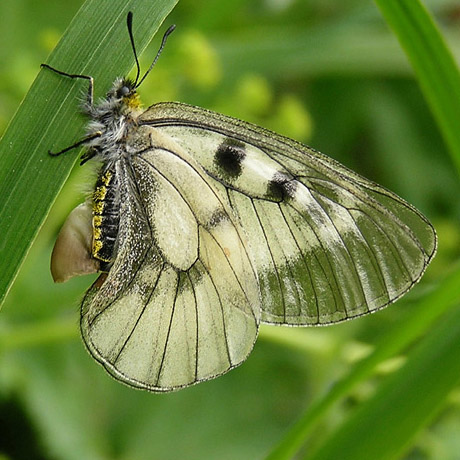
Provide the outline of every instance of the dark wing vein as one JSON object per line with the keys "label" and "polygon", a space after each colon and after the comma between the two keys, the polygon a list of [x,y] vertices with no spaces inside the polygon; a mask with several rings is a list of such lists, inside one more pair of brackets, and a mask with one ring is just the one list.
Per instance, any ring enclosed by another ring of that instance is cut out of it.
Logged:
{"label": "dark wing vein", "polygon": [[179,286],[179,278],[177,275],[177,279],[174,297],[171,307],[171,313],[168,324],[168,328],[165,340],[164,345],[163,351],[160,363],[158,367],[157,377],[156,379],[155,386],[158,386],[165,360],[166,353],[168,346],[169,339],[171,331],[173,319],[174,317]]}
{"label": "dark wing vein", "polygon": [[268,238],[265,232],[265,229],[262,223],[258,212],[253,199],[249,198],[258,222],[263,234],[264,238],[267,243],[267,248],[271,258],[279,287],[280,294],[283,305],[284,317],[286,313],[286,309],[283,289],[280,276],[276,262],[273,254],[272,249],[268,243]]}
{"label": "dark wing vein", "polygon": [[[342,248],[348,256],[348,263],[346,263],[346,266],[352,266],[354,270],[356,277],[359,281],[359,285],[363,298],[367,306],[365,291],[363,286],[362,281],[356,266],[342,235],[335,223],[328,212],[324,208],[320,202],[315,196],[314,190],[310,190],[312,197],[323,212],[323,215],[327,218],[331,225],[335,230],[338,237],[342,243]],[[335,272],[333,271],[335,280],[338,287],[341,291],[341,288],[335,276]],[[345,261],[346,259],[345,254],[341,254]],[[346,311],[346,303],[344,306]]]}
{"label": "dark wing vein", "polygon": [[203,263],[201,265],[207,274],[212,285],[218,298],[220,309],[222,321],[222,326],[224,334],[226,351],[228,362],[231,367],[232,363],[229,347],[228,341],[227,326],[225,322],[224,306],[218,289],[214,281],[213,277],[211,273]]}
{"label": "dark wing vein", "polygon": [[195,311],[195,321],[196,319],[195,326],[196,330],[195,341],[195,363],[194,376],[194,380],[197,381],[198,371],[199,349],[199,322],[198,305],[195,288],[194,284],[190,276],[190,270],[186,272],[186,274],[189,280],[194,301]]}
{"label": "dark wing vein", "polygon": [[131,330],[120,349],[112,364],[116,363],[123,351],[127,345],[133,334],[145,312],[156,289],[162,273],[165,267],[164,262],[163,265],[159,272],[154,284],[150,290],[150,294],[146,300],[144,306],[141,311]]}
{"label": "dark wing vein", "polygon": [[[306,256],[296,237],[290,224],[289,223],[282,206],[280,204],[279,208],[288,228],[292,238],[296,245],[303,262],[304,268],[308,276],[310,286],[313,293],[313,298],[315,303],[315,307],[317,318],[317,322],[319,322],[320,313],[319,312],[318,298],[311,271],[309,266],[307,260]],[[317,261],[319,262],[315,254],[313,254]],[[292,225],[296,225],[295,222],[292,222]]]}

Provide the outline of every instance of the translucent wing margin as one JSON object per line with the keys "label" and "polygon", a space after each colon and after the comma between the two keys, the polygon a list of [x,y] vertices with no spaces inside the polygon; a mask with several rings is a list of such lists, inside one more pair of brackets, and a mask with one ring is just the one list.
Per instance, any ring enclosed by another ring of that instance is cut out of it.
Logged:
{"label": "translucent wing margin", "polygon": [[103,274],[87,293],[82,304],[81,329],[84,340],[91,354],[117,379],[132,386],[158,392],[176,390],[217,376],[240,364],[251,351],[258,332],[260,301],[256,277],[247,255],[242,231],[231,215],[232,211],[220,202],[215,192],[189,163],[177,156],[156,138],[157,149],[146,149],[126,160],[119,160],[116,165],[121,197],[120,226],[114,263],[108,274]]}
{"label": "translucent wing margin", "polygon": [[261,322],[278,324],[311,325],[338,322],[380,309],[402,296],[419,280],[435,253],[437,242],[434,229],[425,217],[413,207],[393,193],[349,170],[335,161],[297,142],[248,123],[199,108],[177,103],[161,103],[151,107],[139,117],[139,123],[153,128],[179,146],[198,163],[234,211],[246,233],[262,296]]}

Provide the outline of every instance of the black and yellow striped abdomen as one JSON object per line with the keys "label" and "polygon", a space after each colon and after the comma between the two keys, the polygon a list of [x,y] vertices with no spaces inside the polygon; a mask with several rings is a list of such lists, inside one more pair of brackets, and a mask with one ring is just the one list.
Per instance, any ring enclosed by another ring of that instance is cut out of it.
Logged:
{"label": "black and yellow striped abdomen", "polygon": [[105,271],[113,260],[113,252],[119,226],[119,210],[120,204],[117,195],[117,182],[116,177],[111,170],[107,170],[98,177],[93,195],[93,220],[92,218],[93,233],[92,256],[101,261],[101,271]]}

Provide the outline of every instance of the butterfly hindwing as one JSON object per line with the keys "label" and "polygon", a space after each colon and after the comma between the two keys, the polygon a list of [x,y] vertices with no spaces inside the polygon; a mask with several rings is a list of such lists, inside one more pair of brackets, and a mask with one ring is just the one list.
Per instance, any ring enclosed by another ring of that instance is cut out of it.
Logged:
{"label": "butterfly hindwing", "polygon": [[[250,352],[257,335],[260,311],[260,301],[256,276],[247,253],[244,233],[228,207],[194,164],[178,146],[153,132],[149,138],[153,145],[116,162],[121,202],[119,232],[113,265],[102,284],[97,282],[86,295],[82,308],[82,329],[84,339],[91,353],[118,379],[130,385],[155,391],[169,391],[220,375],[241,363]],[[140,143],[134,135],[133,149]]]}
{"label": "butterfly hindwing", "polygon": [[436,249],[436,237],[433,227],[416,209],[394,194],[349,170],[335,161],[301,144],[245,122],[199,108],[177,103],[161,103],[151,107],[139,117],[139,124],[152,127],[181,148],[200,165],[210,183],[221,190],[246,233],[262,296],[262,322],[295,325],[324,324],[344,320],[380,309],[402,296],[420,279]]}

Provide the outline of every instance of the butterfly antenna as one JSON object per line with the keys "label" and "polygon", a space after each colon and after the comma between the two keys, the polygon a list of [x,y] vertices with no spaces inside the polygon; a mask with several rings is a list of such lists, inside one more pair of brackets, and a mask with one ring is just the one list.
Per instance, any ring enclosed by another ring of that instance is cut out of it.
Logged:
{"label": "butterfly antenna", "polygon": [[134,88],[135,87],[139,86],[137,84],[140,74],[140,66],[135,45],[132,28],[133,14],[130,10],[128,13],[127,20],[127,26],[130,40],[137,68],[137,71]]}
{"label": "butterfly antenna", "polygon": [[[136,82],[134,88],[138,88],[155,65],[165,46],[167,40],[170,34],[174,31],[176,27],[175,25],[171,25],[164,34],[162,40],[161,44],[155,57],[152,63],[139,82],[137,82],[137,78],[136,77]],[[138,65],[138,76],[139,74],[139,63]],[[128,16],[128,22],[129,20],[129,14]],[[129,35],[132,37],[132,34]],[[136,60],[137,62],[137,58],[136,56]],[[132,13],[131,16],[132,18]],[[134,44],[133,47],[134,49]]]}

